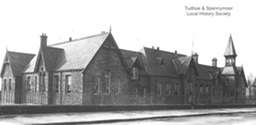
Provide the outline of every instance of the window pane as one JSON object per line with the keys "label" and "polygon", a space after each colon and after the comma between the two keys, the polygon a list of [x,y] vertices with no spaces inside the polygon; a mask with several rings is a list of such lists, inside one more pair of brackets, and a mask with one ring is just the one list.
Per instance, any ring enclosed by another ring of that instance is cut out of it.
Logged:
{"label": "window pane", "polygon": [[11,84],[11,79],[9,79],[9,90],[11,90],[12,89]]}
{"label": "window pane", "polygon": [[71,93],[71,86],[72,82],[71,79],[71,75],[66,75],[65,79],[66,89],[66,93]]}

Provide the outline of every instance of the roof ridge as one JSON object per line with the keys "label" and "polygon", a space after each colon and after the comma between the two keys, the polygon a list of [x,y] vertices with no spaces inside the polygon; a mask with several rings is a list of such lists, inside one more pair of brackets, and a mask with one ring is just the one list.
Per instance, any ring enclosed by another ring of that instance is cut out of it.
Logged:
{"label": "roof ridge", "polygon": [[47,46],[51,46],[51,47],[56,45],[60,45],[63,44],[77,41],[90,38],[99,36],[107,34],[110,34],[110,32],[103,32],[105,33],[96,34],[84,37],[83,37],[69,41],[67,41],[56,43],[49,45]]}
{"label": "roof ridge", "polygon": [[120,49],[120,51],[125,51],[137,53],[141,53],[138,51],[127,50],[125,49]]}
{"label": "roof ridge", "polygon": [[9,51],[6,52],[21,54],[23,54],[26,55],[24,54],[29,55],[34,55],[36,54],[22,52]]}
{"label": "roof ridge", "polygon": [[63,48],[59,48],[50,46],[46,46],[51,49],[55,49],[64,50]]}
{"label": "roof ridge", "polygon": [[[175,52],[172,52],[164,50],[159,50],[161,49],[158,50],[147,47],[144,47],[144,49],[148,49],[152,50],[159,51],[171,54],[175,54]],[[180,56],[188,56],[183,54],[178,53],[176,53]]]}
{"label": "roof ridge", "polygon": [[218,69],[220,69],[220,67],[214,67],[209,65],[203,64],[199,64],[198,62],[198,65],[211,68]]}

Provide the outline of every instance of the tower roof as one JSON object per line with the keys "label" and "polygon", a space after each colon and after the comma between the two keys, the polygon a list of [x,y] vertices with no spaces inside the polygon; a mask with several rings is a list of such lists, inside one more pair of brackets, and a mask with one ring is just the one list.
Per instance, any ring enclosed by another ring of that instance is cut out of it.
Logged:
{"label": "tower roof", "polygon": [[226,52],[225,50],[224,56],[235,56],[236,57],[237,56],[234,45],[231,34],[230,36],[227,47],[226,48]]}

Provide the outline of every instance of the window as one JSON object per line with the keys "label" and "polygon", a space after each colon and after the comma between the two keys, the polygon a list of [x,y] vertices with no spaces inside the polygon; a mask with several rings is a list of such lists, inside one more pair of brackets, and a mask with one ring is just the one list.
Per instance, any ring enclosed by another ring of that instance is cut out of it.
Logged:
{"label": "window", "polygon": [[146,87],[144,87],[143,90],[143,96],[145,99],[146,95]]}
{"label": "window", "polygon": [[170,84],[166,84],[166,89],[167,95],[170,95],[171,93],[171,85]]}
{"label": "window", "polygon": [[27,91],[30,92],[31,90],[31,80],[30,82],[31,77],[29,75],[27,78]]}
{"label": "window", "polygon": [[178,95],[178,90],[179,86],[178,88],[178,83],[176,83],[174,88],[175,90],[175,95]]}
{"label": "window", "polygon": [[203,91],[203,88],[201,84],[200,86],[200,93],[204,92]]}
{"label": "window", "polygon": [[94,92],[95,96],[97,94],[99,94],[100,90],[100,77],[98,77],[97,76],[96,81],[94,88]]}
{"label": "window", "polygon": [[209,87],[210,86],[206,85],[206,93],[210,92],[209,91]]}
{"label": "window", "polygon": [[11,82],[11,79],[9,79],[9,92],[12,88],[11,84],[12,86]]}
{"label": "window", "polygon": [[4,91],[7,90],[7,79],[4,79]]}
{"label": "window", "polygon": [[226,85],[230,84],[229,83],[229,79],[226,79]]}
{"label": "window", "polygon": [[135,98],[137,98],[138,94],[138,88],[136,88],[135,91]]}
{"label": "window", "polygon": [[71,93],[71,83],[72,85],[71,79],[71,75],[66,75],[65,80],[66,89],[66,93]]}
{"label": "window", "polygon": [[120,94],[120,91],[121,87],[120,89],[121,85],[121,79],[119,78],[117,82],[117,94]]}
{"label": "window", "polygon": [[39,76],[40,78],[40,92],[44,93],[46,88],[45,83],[45,76],[46,76],[45,72],[40,72]]}
{"label": "window", "polygon": [[162,85],[158,83],[157,85],[156,94],[159,96],[161,96],[161,90],[162,92],[161,88],[162,90]]}
{"label": "window", "polygon": [[37,76],[35,76],[35,92],[39,91],[38,90],[38,87]]}
{"label": "window", "polygon": [[54,79],[53,84],[55,87],[54,87],[56,92],[59,92],[59,76],[57,75],[55,75],[53,81]]}
{"label": "window", "polygon": [[110,92],[110,88],[111,76],[111,72],[108,72],[107,76],[106,74],[105,76],[106,80],[105,89],[106,94],[109,94]]}
{"label": "window", "polygon": [[138,72],[139,72],[138,68],[134,67],[132,69],[132,79],[136,79],[134,80],[138,79]]}

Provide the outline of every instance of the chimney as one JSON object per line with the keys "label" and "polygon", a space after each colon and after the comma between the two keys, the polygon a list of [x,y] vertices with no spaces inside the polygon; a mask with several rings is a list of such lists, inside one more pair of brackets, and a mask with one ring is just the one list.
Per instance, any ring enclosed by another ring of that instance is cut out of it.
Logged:
{"label": "chimney", "polygon": [[69,41],[72,41],[72,37],[69,37]]}
{"label": "chimney", "polygon": [[177,51],[176,49],[174,53],[175,55],[177,58]]}
{"label": "chimney", "polygon": [[41,39],[41,43],[40,47],[46,47],[47,45],[47,38],[46,34],[42,33],[41,37],[40,35]]}
{"label": "chimney", "polygon": [[152,46],[152,49],[154,49],[154,46]]}
{"label": "chimney", "polygon": [[194,53],[193,56],[194,61],[198,64],[198,54],[196,53]]}
{"label": "chimney", "polygon": [[157,47],[157,51],[158,50],[161,48]]}
{"label": "chimney", "polygon": [[212,60],[212,67],[217,67],[217,58],[214,57]]}

